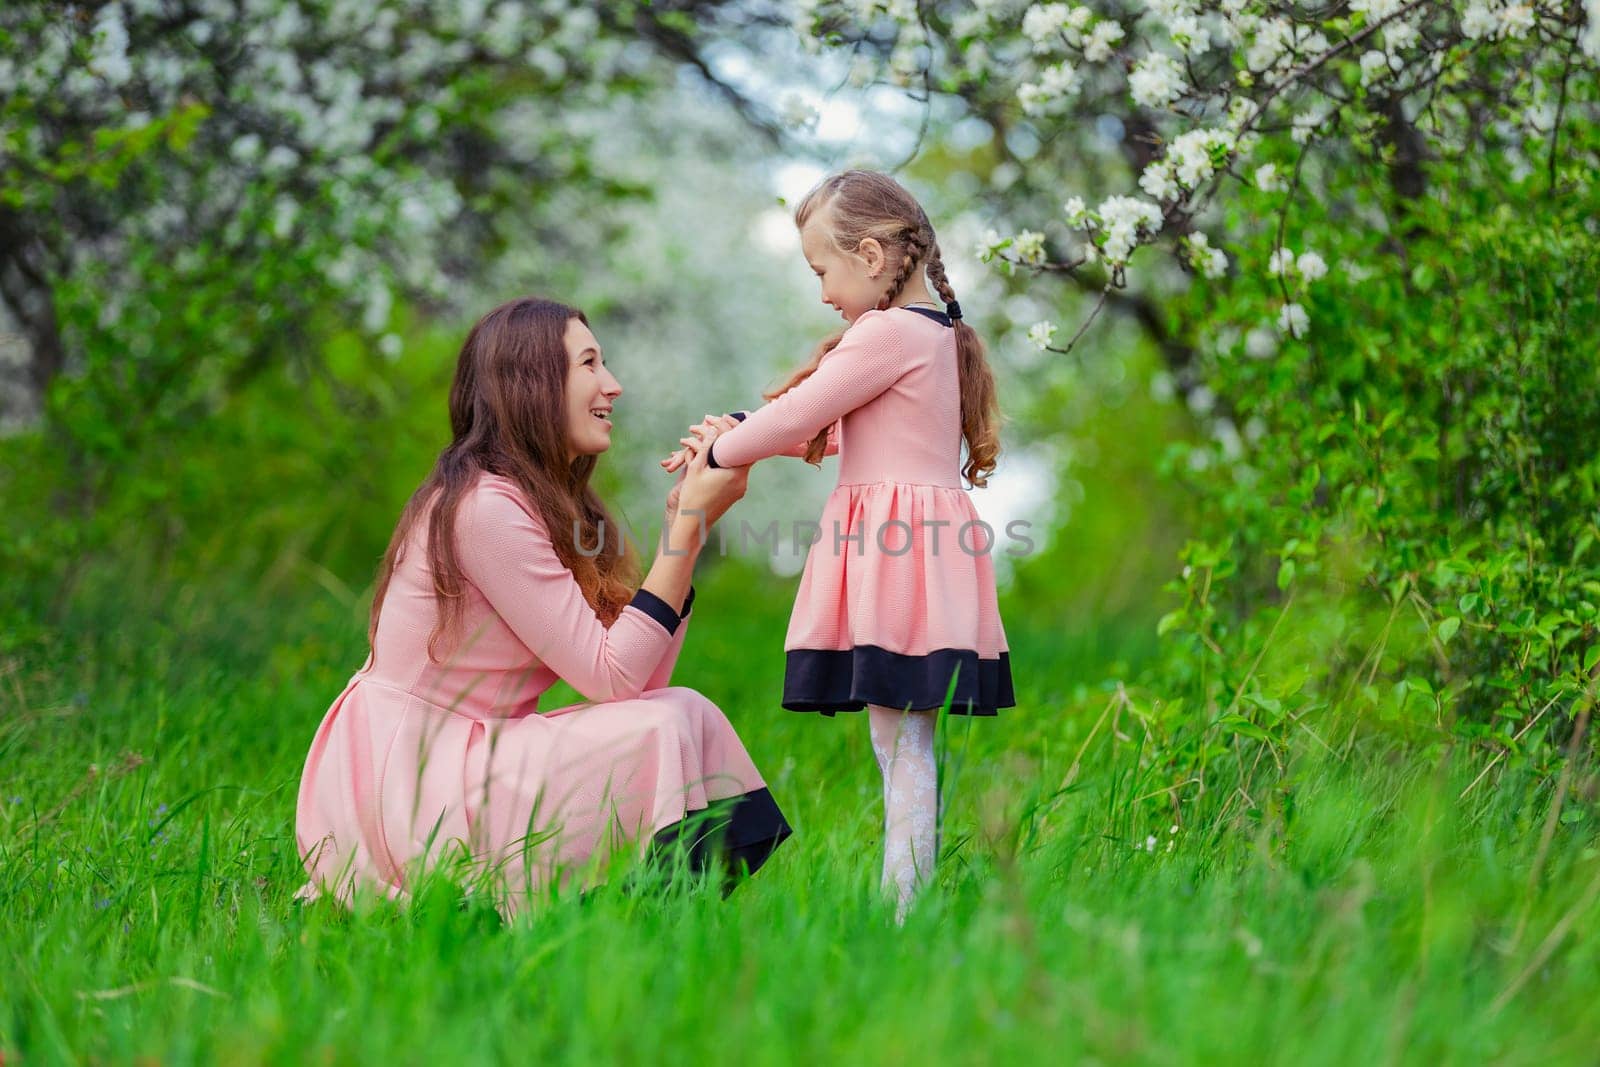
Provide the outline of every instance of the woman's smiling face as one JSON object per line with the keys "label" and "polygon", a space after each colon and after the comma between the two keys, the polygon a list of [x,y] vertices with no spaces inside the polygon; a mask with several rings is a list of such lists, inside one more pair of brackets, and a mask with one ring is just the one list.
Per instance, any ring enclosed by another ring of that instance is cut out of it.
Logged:
{"label": "woman's smiling face", "polygon": [[578,319],[568,320],[564,338],[569,364],[565,389],[569,448],[574,459],[586,455],[599,455],[610,448],[612,428],[611,415],[614,400],[622,394],[622,386],[605,365],[598,341],[588,326]]}

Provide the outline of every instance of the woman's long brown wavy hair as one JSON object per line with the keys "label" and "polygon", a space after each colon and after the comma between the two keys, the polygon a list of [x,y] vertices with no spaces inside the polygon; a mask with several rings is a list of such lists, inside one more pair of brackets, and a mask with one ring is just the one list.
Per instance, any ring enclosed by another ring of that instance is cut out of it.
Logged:
{"label": "woman's long brown wavy hair", "polygon": [[[427,516],[427,558],[438,606],[438,621],[428,643],[429,656],[436,663],[457,638],[463,609],[464,577],[455,540],[455,521],[461,498],[483,471],[506,477],[518,486],[542,518],[560,561],[572,571],[587,600],[608,626],[631,598],[636,563],[623,537],[600,533],[618,529],[589,482],[598,460],[593,454],[570,459],[564,390],[570,361],[563,336],[571,319],[588,324],[583,312],[553,301],[522,297],[495,308],[474,325],[461,348],[449,399],[452,440],[406,505],[381,564],[370,616],[369,641],[375,639],[383,599],[415,524]],[[587,556],[576,549],[581,535],[583,545],[601,545],[599,553]]]}
{"label": "woman's long brown wavy hair", "polygon": [[[889,288],[878,304],[879,309],[888,309],[917,269],[925,270],[928,281],[946,304],[954,303],[957,297],[947,278],[940,247],[926,213],[911,194],[889,175],[852,169],[822,180],[799,204],[794,215],[797,228],[803,229],[812,218],[825,211],[830,238],[841,251],[854,254],[866,238],[875,238],[884,248],[889,266],[897,270]],[[994,379],[981,338],[963,320],[956,320],[961,425],[968,456],[962,472],[973,487],[985,486],[1000,453],[999,434],[1000,415]],[[777,389],[764,395],[770,400],[805,381],[845,335],[842,330],[823,341],[808,362]],[[809,443],[805,459],[818,464],[827,445],[826,428]]]}

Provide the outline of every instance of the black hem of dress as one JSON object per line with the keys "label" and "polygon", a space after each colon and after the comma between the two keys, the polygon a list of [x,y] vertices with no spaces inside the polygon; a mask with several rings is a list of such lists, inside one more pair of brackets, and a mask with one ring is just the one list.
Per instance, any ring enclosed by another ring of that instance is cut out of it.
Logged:
{"label": "black hem of dress", "polygon": [[705,872],[720,860],[730,878],[757,872],[772,854],[793,832],[768,789],[763,787],[734,797],[715,800],[708,807],[688,812],[683,819],[657,832],[650,847],[651,855],[661,859],[677,850],[683,850],[690,870]]}
{"label": "black hem of dress", "polygon": [[912,710],[937,710],[944,707],[953,677],[957,680],[953,694],[949,695],[951,715],[995,716],[999,709],[1016,706],[1007,651],[995,659],[981,659],[974,650],[940,649],[925,655],[907,655],[868,645],[846,650],[788,650],[782,706],[791,711],[819,713],[830,716],[839,711],[861,711],[869,704]]}

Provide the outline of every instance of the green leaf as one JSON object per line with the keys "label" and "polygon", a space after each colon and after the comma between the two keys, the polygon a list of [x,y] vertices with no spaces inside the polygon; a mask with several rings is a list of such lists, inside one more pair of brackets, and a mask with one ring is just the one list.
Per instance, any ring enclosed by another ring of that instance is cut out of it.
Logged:
{"label": "green leaf", "polygon": [[1458,632],[1462,621],[1459,617],[1447,617],[1439,622],[1436,632],[1441,643],[1448,643],[1453,636]]}
{"label": "green leaf", "polygon": [[1296,573],[1296,565],[1293,559],[1286,558],[1281,562],[1277,577],[1277,586],[1280,591],[1286,590],[1293,581]]}
{"label": "green leaf", "polygon": [[1217,724],[1232,733],[1265,741],[1269,738],[1265,731],[1245,717],[1238,715],[1229,715],[1222,717]]}

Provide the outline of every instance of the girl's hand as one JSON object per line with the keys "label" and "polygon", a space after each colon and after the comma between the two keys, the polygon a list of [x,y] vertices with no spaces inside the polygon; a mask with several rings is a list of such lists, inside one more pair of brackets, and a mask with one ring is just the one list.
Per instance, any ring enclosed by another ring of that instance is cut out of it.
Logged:
{"label": "girl's hand", "polygon": [[674,473],[682,468],[690,458],[708,445],[707,434],[711,432],[724,432],[737,426],[740,420],[734,418],[730,415],[712,416],[707,414],[702,422],[690,428],[689,436],[679,440],[685,447],[675,451],[659,464],[669,473]]}

